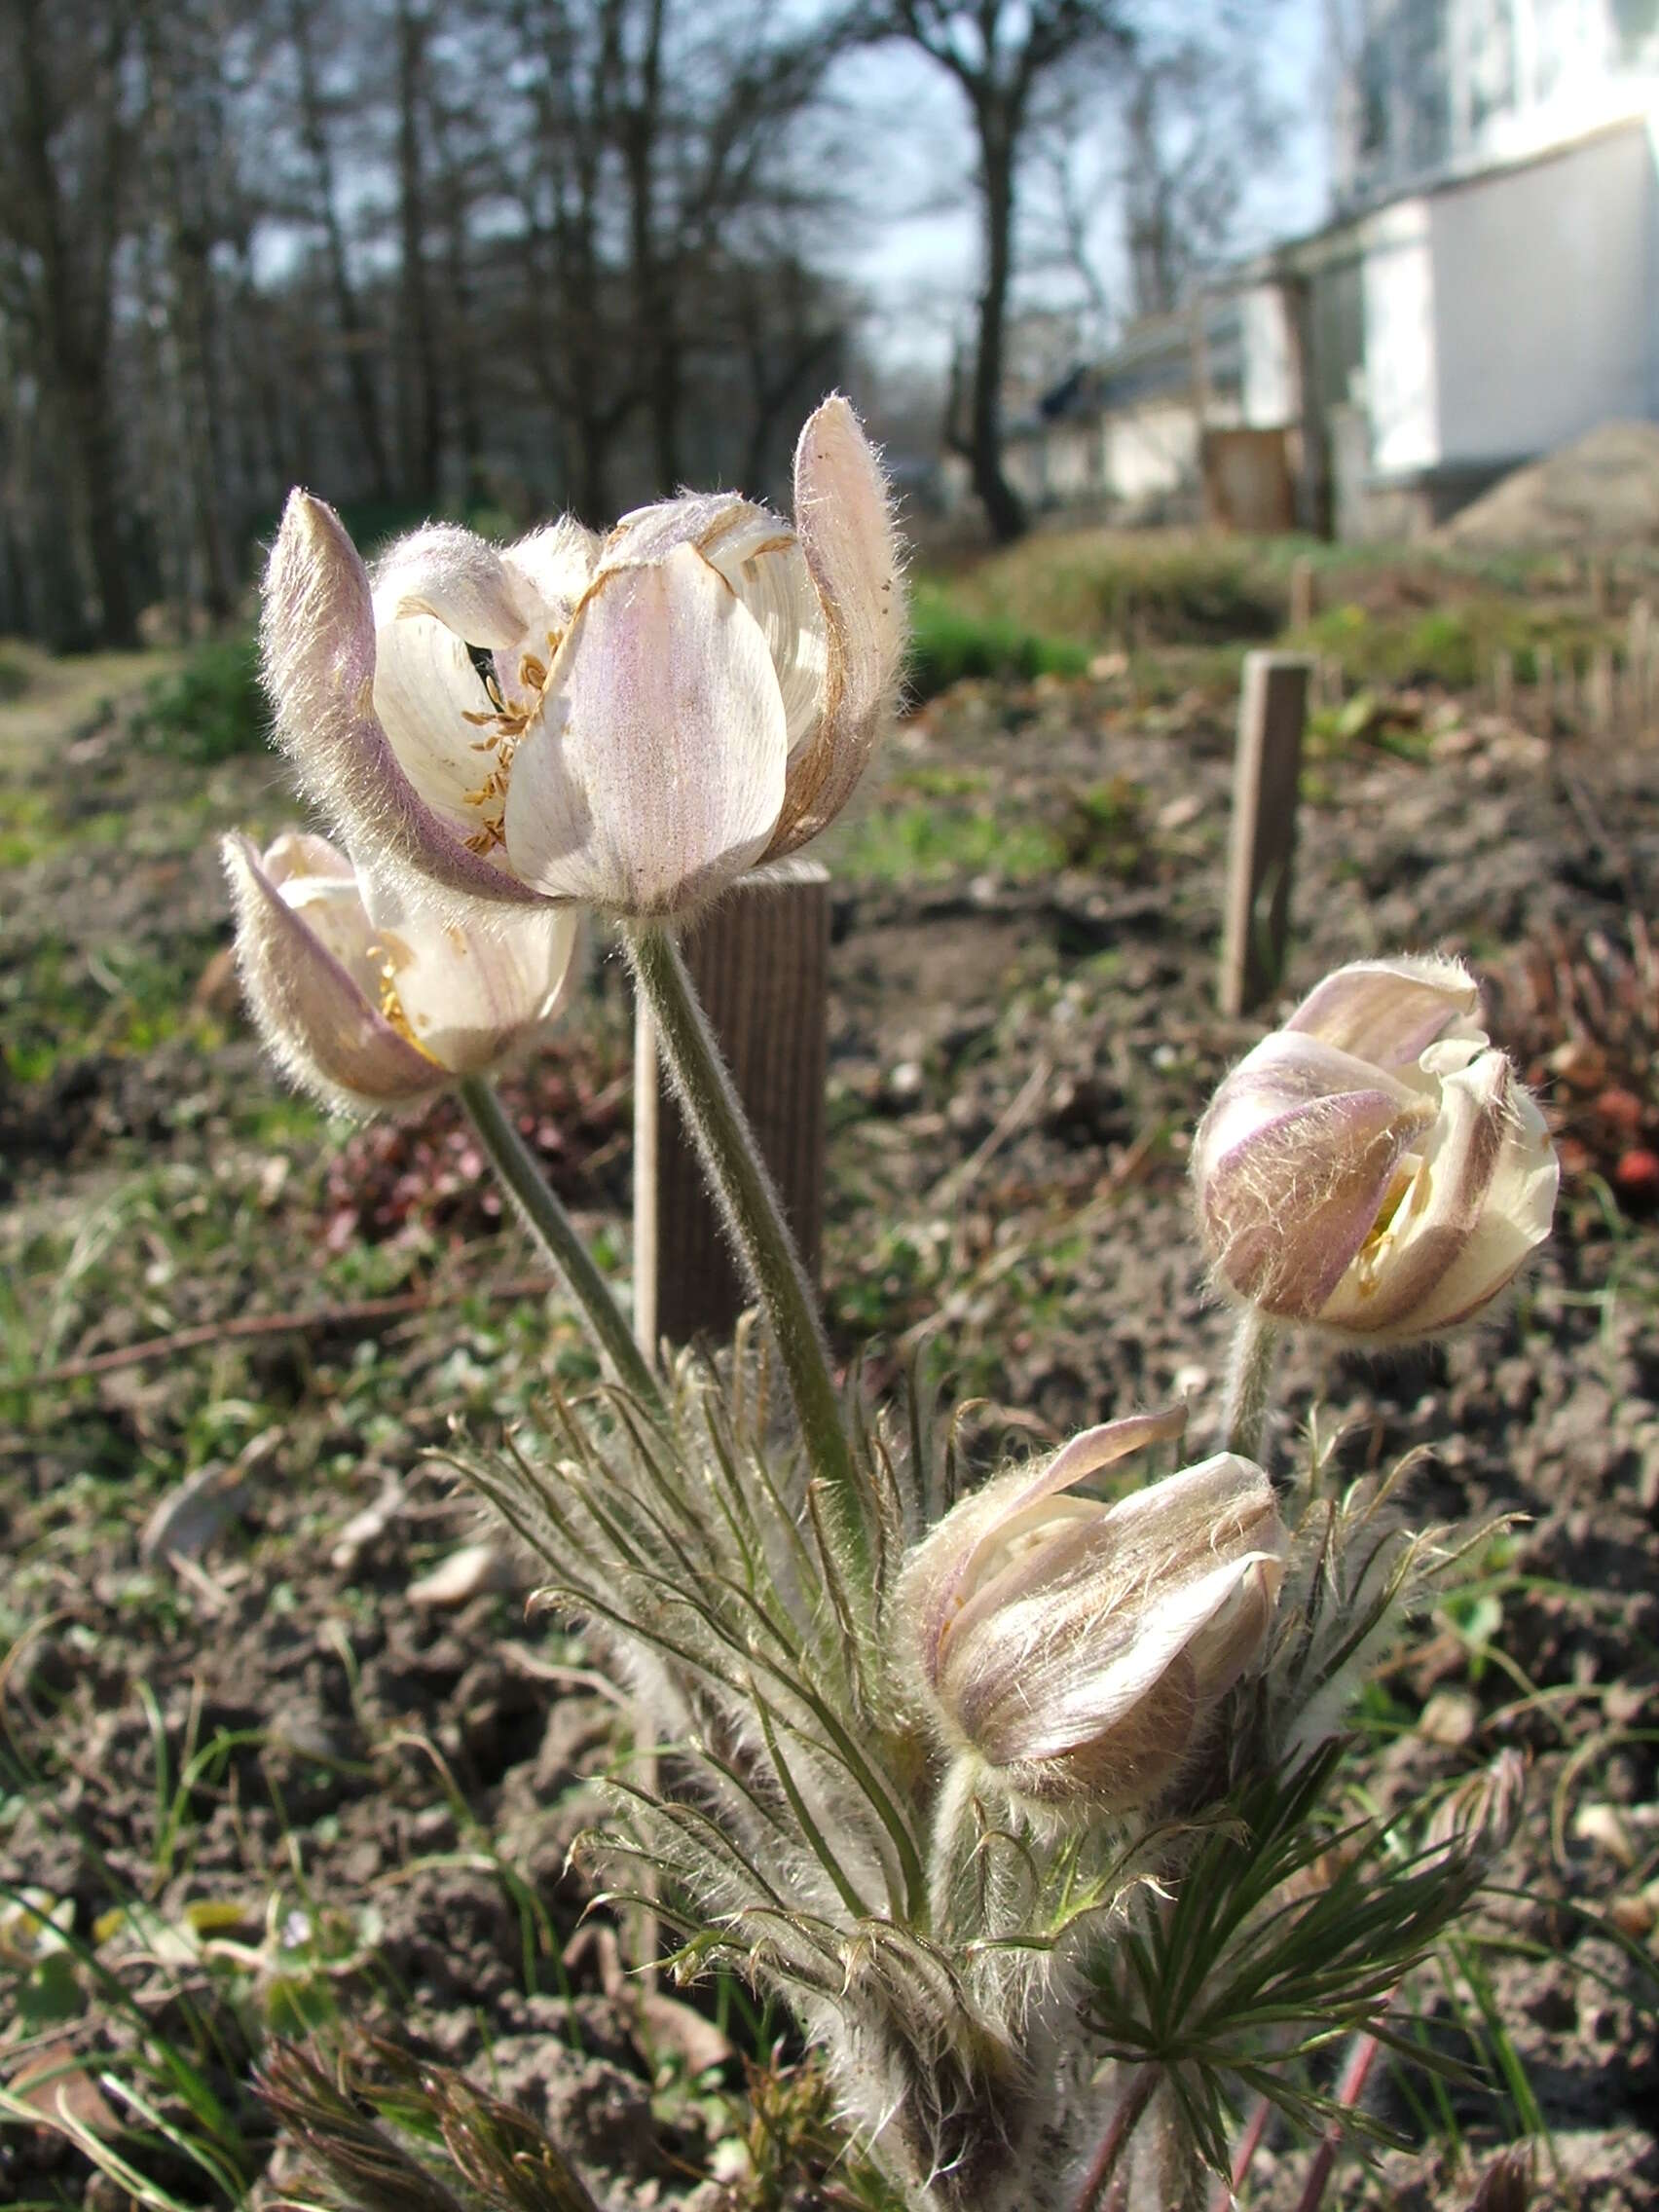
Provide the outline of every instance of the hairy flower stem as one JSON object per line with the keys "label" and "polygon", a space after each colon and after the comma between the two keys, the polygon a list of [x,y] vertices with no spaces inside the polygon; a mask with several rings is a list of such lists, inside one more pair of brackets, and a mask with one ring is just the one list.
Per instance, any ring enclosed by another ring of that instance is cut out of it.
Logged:
{"label": "hairy flower stem", "polygon": [[1239,1317],[1233,1342],[1222,1422],[1224,1449],[1260,1462],[1280,1338],[1280,1330],[1256,1310],[1247,1309]]}
{"label": "hairy flower stem", "polygon": [[625,923],[622,935],[640,990],[653,1017],[663,1059],[684,1110],[723,1221],[772,1330],[787,1376],[808,1463],[856,1586],[868,1586],[869,1543],[856,1473],[815,1301],[757,1145],[678,949],[664,929]]}
{"label": "hairy flower stem", "polygon": [[1072,2207],[1072,2212],[1099,2212],[1126,2147],[1158,2088],[1161,2076],[1160,2068],[1151,2061],[1140,2066],[1129,2080]]}
{"label": "hairy flower stem", "polygon": [[[1345,2111],[1356,2107],[1362,2095],[1382,2046],[1376,2037],[1363,2032],[1351,2044],[1336,2091],[1336,2101]],[[1295,2212],[1319,2212],[1345,2135],[1340,2123],[1328,2130],[1314,2154]]]}
{"label": "hairy flower stem", "polygon": [[592,1336],[617,1380],[658,1419],[667,1419],[659,1388],[608,1285],[488,1081],[476,1074],[460,1080],[459,1092],[485,1151],[532,1236],[561,1273],[581,1309]]}

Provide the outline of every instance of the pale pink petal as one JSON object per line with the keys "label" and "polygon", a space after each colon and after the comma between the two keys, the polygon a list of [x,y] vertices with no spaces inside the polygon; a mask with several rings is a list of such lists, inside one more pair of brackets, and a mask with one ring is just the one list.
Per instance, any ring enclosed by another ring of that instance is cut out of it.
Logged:
{"label": "pale pink petal", "polygon": [[824,611],[828,649],[823,714],[816,735],[791,759],[788,796],[769,859],[793,850],[819,832],[845,805],[861,775],[892,705],[903,658],[907,623],[899,541],[890,492],[879,463],[848,402],[836,395],[826,401],[807,422],[797,445],[794,467],[794,528]]}
{"label": "pale pink petal", "polygon": [[344,876],[317,874],[291,874],[276,887],[282,899],[374,1006],[381,1003],[384,964],[377,949],[376,937],[354,873]]}
{"label": "pale pink petal", "polygon": [[1315,1037],[1279,1031],[1265,1039],[1224,1082],[1199,1124],[1192,1151],[1194,1183],[1204,1244],[1227,1288],[1283,1319],[1316,1318],[1369,1236],[1402,1158],[1434,1123],[1434,1102],[1396,1079]]}
{"label": "pale pink petal", "polygon": [[498,547],[454,525],[427,525],[397,541],[377,565],[372,583],[378,622],[416,615],[429,615],[465,643],[489,648],[505,648],[519,641],[535,609],[535,596],[503,559]]}
{"label": "pale pink petal", "polygon": [[1467,1035],[1479,1013],[1479,988],[1461,962],[1437,956],[1403,957],[1353,963],[1325,977],[1287,1019],[1285,1029],[1311,1034],[1337,1049],[1387,1069],[1409,1070],[1433,1042],[1450,1031]]}
{"label": "pale pink petal", "polygon": [[[1097,1588],[1104,1572],[1121,1587],[1151,1586],[1176,1564],[1222,1552],[1233,1556],[1246,1539],[1255,1546],[1269,1541],[1262,1531],[1278,1524],[1272,1484],[1254,1462],[1226,1452],[1150,1483],[1108,1508],[1084,1500],[1049,1500],[998,1522],[992,1552],[1018,1545],[1006,1567],[965,1585],[972,1593],[950,1624],[946,1642],[970,1640],[976,1625],[1002,1621],[1024,1598],[1040,1594],[1051,1601],[1062,1590]],[[1141,1417],[1162,1422],[1168,1435],[1172,1415]],[[1077,1507],[1063,1519],[1055,1517],[1056,1504]],[[1046,1534],[1042,1515],[1051,1517]]]}
{"label": "pale pink petal", "polygon": [[828,645],[824,614],[795,534],[765,508],[728,495],[689,496],[637,511],[618,524],[604,551],[602,569],[645,565],[663,558],[679,544],[692,544],[724,579],[758,623],[770,650],[784,701],[791,755],[817,733],[826,698]]}
{"label": "pale pink petal", "polygon": [[276,709],[276,733],[313,796],[356,855],[373,856],[381,869],[491,903],[533,903],[534,895],[473,850],[428,805],[404,772],[374,709],[375,626],[368,574],[338,518],[324,503],[297,491],[291,495],[267,572],[261,628],[266,679]]}
{"label": "pale pink petal", "polygon": [[759,627],[700,554],[683,544],[653,567],[624,568],[597,580],[563,644],[538,719],[526,733],[514,759],[505,811],[506,849],[513,872],[544,894],[645,919],[686,911],[735,878],[764,850],[781,803],[787,744],[782,699]]}
{"label": "pale pink petal", "polygon": [[[1120,1721],[1151,1692],[1177,1658],[1188,1652],[1244,1594],[1255,1591],[1261,1567],[1278,1567],[1276,1553],[1251,1553],[1224,1562],[1193,1579],[1159,1592],[1144,1605],[1127,1604],[1110,1625],[1117,1651],[1103,1655],[1095,1639],[1043,1635],[1040,1618],[1030,1621],[1031,1659],[1017,1671],[1017,1696],[1004,1696],[997,1711],[967,1730],[984,1754],[997,1765],[1056,1758],[1079,1750]],[[1027,1625],[1012,1618],[998,1630],[1017,1640]],[[1027,1601],[1035,1613],[1045,1600]]]}
{"label": "pale pink petal", "polygon": [[229,835],[221,847],[237,913],[237,948],[244,991],[267,1047],[292,1079],[332,1105],[356,1114],[410,1104],[435,1093],[449,1078],[394,1029],[265,873],[250,840]]}
{"label": "pale pink petal", "polygon": [[905,1574],[909,1593],[906,1608],[917,1621],[920,1645],[929,1671],[935,1673],[945,1630],[975,1592],[1005,1538],[1005,1531],[1019,1516],[1135,1453],[1180,1437],[1188,1417],[1184,1404],[1155,1413],[1124,1417],[1081,1433],[1034,1468],[1021,1468],[995,1480],[958,1506],[920,1547]]}

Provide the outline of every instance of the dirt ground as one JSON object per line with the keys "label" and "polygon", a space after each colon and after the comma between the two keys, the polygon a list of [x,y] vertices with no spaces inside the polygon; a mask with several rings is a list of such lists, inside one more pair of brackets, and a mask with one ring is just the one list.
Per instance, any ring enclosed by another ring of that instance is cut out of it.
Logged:
{"label": "dirt ground", "polygon": [[[620,1985],[566,1854],[622,1743],[617,1708],[572,1640],[526,1615],[510,1574],[469,1553],[477,1516],[426,1454],[460,1423],[485,1439],[531,1409],[541,1375],[591,1371],[575,1328],[543,1299],[501,1295],[533,1270],[456,1120],[351,1134],[280,1093],[237,1013],[213,831],[286,818],[278,772],[259,756],[206,768],[166,759],[87,700],[46,729],[6,710],[0,1129],[7,1349],[0,1370],[3,1693],[0,2077],[20,2096],[45,2058],[66,2067],[89,2127],[138,2126],[127,2154],[180,2204],[270,2201],[295,2170],[246,2083],[272,2033],[378,2029],[484,2078],[554,2126],[607,2208],[854,2202],[815,2175],[812,2127],[767,2133],[796,2056],[729,1984],[681,2005]],[[1449,2041],[1485,2008],[1507,2031],[1496,2080],[1446,2095],[1384,2076],[1378,2104],[1416,2143],[1372,2174],[1346,2160],[1328,2202],[1461,2207],[1493,2146],[1539,2127],[1537,2201],[1631,2211],[1659,2200],[1659,1809],[1654,1714],[1659,1563],[1659,999],[1642,924],[1659,893],[1659,741],[1528,730],[1454,698],[1409,698],[1357,733],[1319,719],[1306,775],[1287,997],[1344,959],[1400,947],[1465,952],[1491,980],[1496,1027],[1545,1092],[1569,1167],[1557,1236],[1503,1317],[1432,1353],[1387,1363],[1297,1351],[1282,1419],[1341,1426],[1355,1470],[1426,1446],[1412,1496],[1421,1516],[1522,1515],[1480,1587],[1428,1621],[1366,1695],[1357,1784],[1386,1804],[1516,1744],[1530,1759],[1529,1809],[1479,1960],[1418,1994]],[[1266,1020],[1221,1021],[1212,1003],[1231,762],[1231,697],[1199,686],[1149,703],[1110,662],[1089,680],[962,683],[905,722],[827,855],[835,870],[826,1297],[835,1342],[885,1386],[926,1330],[960,1392],[990,1397],[1021,1449],[1183,1390],[1213,1422],[1228,1326],[1206,1298],[1187,1217],[1186,1136],[1211,1086]],[[618,967],[602,956],[567,1042],[511,1090],[569,1202],[611,1265],[626,1263],[628,1023]],[[127,2202],[46,2129],[0,2127],[0,2202]],[[222,2183],[120,2096],[136,2080],[162,2117],[199,2109],[163,2050],[186,2051],[221,2116]],[[90,1378],[41,1372],[193,1327],[209,1340]],[[1306,2154],[1272,2139],[1249,2203],[1290,2206]],[[213,1333],[231,1318],[329,1309],[328,1322],[256,1337]]]}

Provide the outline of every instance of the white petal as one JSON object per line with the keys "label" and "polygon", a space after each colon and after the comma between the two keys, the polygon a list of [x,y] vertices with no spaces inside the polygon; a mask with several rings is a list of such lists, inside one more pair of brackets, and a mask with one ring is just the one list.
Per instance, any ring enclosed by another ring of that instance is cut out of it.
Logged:
{"label": "white petal", "polygon": [[622,569],[597,580],[560,649],[538,719],[524,736],[514,759],[505,813],[506,848],[514,873],[545,894],[642,918],[688,910],[742,872],[766,846],[782,797],[787,742],[782,699],[759,627],[699,554],[683,544],[653,567]]}
{"label": "white petal", "polygon": [[261,631],[265,678],[276,708],[276,733],[318,805],[343,833],[354,854],[373,854],[377,868],[399,871],[410,883],[490,903],[534,903],[534,895],[474,852],[425,801],[404,771],[374,710],[375,624],[368,575],[339,519],[324,503],[297,491],[290,497],[266,576]]}
{"label": "white petal", "polygon": [[1530,1255],[1550,1234],[1559,1185],[1559,1165],[1542,1114],[1521,1085],[1509,1084],[1501,1149],[1475,1227],[1432,1287],[1408,1316],[1405,1326],[1413,1336],[1453,1327],[1469,1318],[1506,1287]]}
{"label": "white petal", "polygon": [[471,928],[406,907],[392,888],[370,882],[366,887],[366,910],[411,1032],[423,1051],[458,1074],[483,1071],[528,1044],[559,1012],[571,984],[579,917],[568,908],[547,908],[502,917],[490,928]]}
{"label": "white petal", "polygon": [[494,763],[488,726],[465,719],[467,713],[489,716],[492,706],[462,639],[429,614],[412,614],[383,622],[377,632],[373,707],[400,766],[424,801],[463,841],[481,831],[485,812],[468,797],[482,789]]}
{"label": "white petal", "polygon": [[1045,1759],[1074,1751],[1121,1720],[1152,1690],[1173,1662],[1228,1609],[1240,1592],[1254,1586],[1261,1565],[1279,1566],[1277,1552],[1261,1552],[1231,1559],[1188,1582],[1158,1594],[1149,1604],[1133,1609],[1132,1630],[1120,1652],[1103,1666],[1090,1666],[1087,1646],[1050,1645],[1038,1653],[1021,1685],[1032,1711],[1012,1755],[1019,1759]]}
{"label": "white petal", "polygon": [[[1505,1056],[1489,1050],[1473,1065],[1450,1077],[1441,1088],[1441,1114],[1421,1144],[1420,1162],[1391,1220],[1346,1273],[1319,1318],[1324,1325],[1374,1338],[1400,1341],[1440,1325],[1441,1284],[1456,1265],[1459,1279],[1468,1280],[1467,1251],[1490,1208],[1495,1177],[1514,1141],[1518,1088]],[[1507,1273],[1491,1281],[1473,1300],[1479,1305],[1507,1279]],[[1508,1273],[1530,1247],[1519,1248]]]}
{"label": "white petal", "polygon": [[462,528],[430,524],[396,542],[378,566],[373,579],[377,622],[422,614],[433,617],[463,642],[486,647],[508,647],[522,636],[535,609],[534,599],[495,546]]}
{"label": "white petal", "polygon": [[372,1005],[379,1005],[384,964],[376,949],[376,935],[354,874],[344,875],[290,875],[277,886],[283,901],[347,973]]}
{"label": "white petal", "polygon": [[271,881],[277,886],[296,879],[315,877],[354,879],[355,872],[350,857],[330,841],[313,832],[293,830],[280,833],[264,852],[260,865]]}
{"label": "white petal", "polygon": [[573,518],[565,517],[509,546],[503,558],[507,567],[524,581],[536,604],[537,614],[531,624],[531,643],[534,649],[536,624],[562,632],[568,626],[600,559],[601,539]]}
{"label": "white petal", "polygon": [[1261,1042],[1222,1084],[1198,1126],[1193,1149],[1194,1186],[1205,1247],[1228,1289],[1282,1318],[1308,1321],[1319,1317],[1370,1235],[1403,1155],[1433,1124],[1439,1097],[1415,1089],[1394,1073],[1365,1062],[1312,1035],[1279,1030]]}

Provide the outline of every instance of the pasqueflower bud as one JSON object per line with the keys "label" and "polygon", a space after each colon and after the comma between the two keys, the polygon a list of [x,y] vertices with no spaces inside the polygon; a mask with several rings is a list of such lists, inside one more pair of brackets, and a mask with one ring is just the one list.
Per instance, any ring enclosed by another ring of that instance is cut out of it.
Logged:
{"label": "pasqueflower bud", "polygon": [[1222,1288],[1270,1316],[1377,1343],[1408,1342],[1466,1321],[1500,1292],[1550,1229],[1558,1181],[1558,1164],[1537,1107],[1481,1026],[1478,987],[1460,963],[1436,957],[1353,963],[1325,978],[1280,1029],[1260,1043],[1221,1084],[1197,1132],[1192,1166],[1201,1234]]}
{"label": "pasqueflower bud", "polygon": [[429,526],[393,546],[371,578],[334,511],[302,492],[292,494],[267,573],[262,637],[277,738],[351,849],[414,899],[447,907],[582,903],[638,921],[685,915],[756,865],[789,855],[831,821],[851,793],[892,704],[906,623],[892,505],[882,470],[848,403],[831,397],[808,420],[795,452],[793,527],[736,496],[683,497],[626,515],[605,540],[567,519],[501,550],[457,527]]}
{"label": "pasqueflower bud", "polygon": [[957,1506],[920,1545],[904,1569],[900,1609],[922,1694],[946,1744],[976,1753],[1014,1794],[1042,1805],[1083,1804],[1119,1813],[1153,1800],[1174,1780],[1211,1710],[1264,1648],[1289,1542],[1267,1475],[1250,1461],[1223,1453],[1110,1504],[1074,1494],[1075,1486],[1129,1454],[1180,1434],[1186,1415],[1180,1410],[1116,1420],[1078,1436],[1041,1466],[1005,1474]]}
{"label": "pasqueflower bud", "polygon": [[558,1012],[571,982],[576,916],[550,908],[498,917],[488,931],[407,911],[390,887],[354,870],[349,859],[321,837],[292,831],[277,838],[263,857],[245,836],[228,836],[222,848],[237,911],[237,951],[246,996],[268,1048],[292,1078],[330,1104],[359,1115],[421,1103],[463,1076],[488,1072],[530,1046]]}

